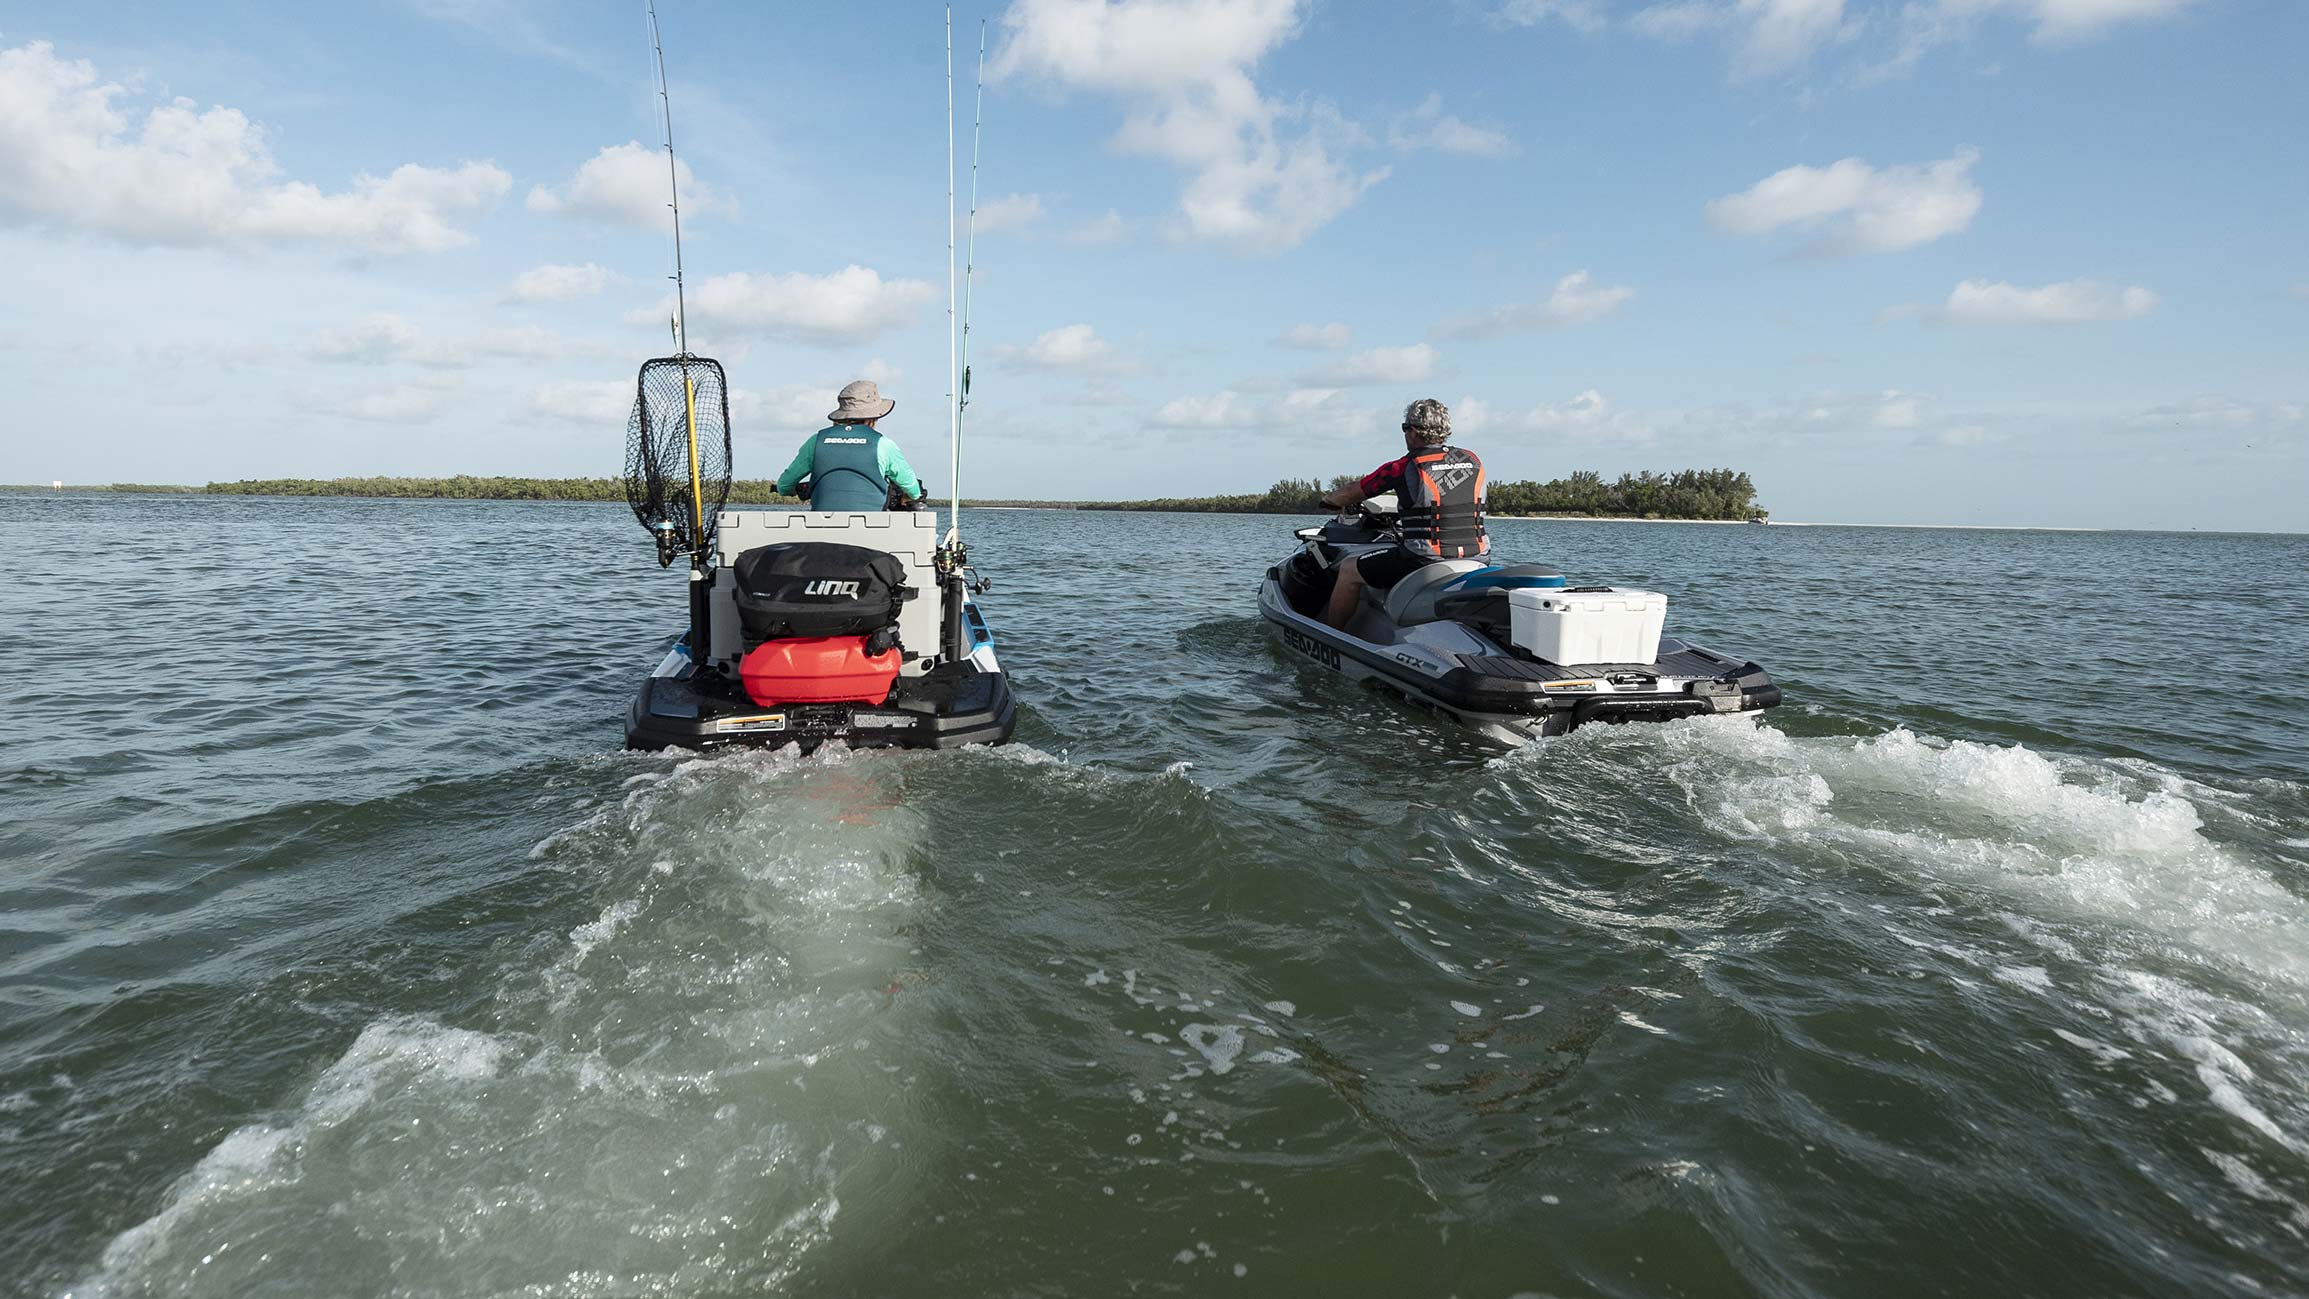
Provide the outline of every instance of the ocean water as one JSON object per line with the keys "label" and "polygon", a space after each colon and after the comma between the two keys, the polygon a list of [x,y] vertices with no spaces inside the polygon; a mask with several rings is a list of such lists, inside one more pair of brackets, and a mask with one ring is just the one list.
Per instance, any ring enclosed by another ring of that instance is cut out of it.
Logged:
{"label": "ocean water", "polygon": [[1501,552],[1669,593],[1671,631],[1771,666],[1791,701],[1765,717],[1586,731],[1510,753],[1286,657],[1255,617],[1253,587],[1297,520],[984,511],[969,518],[997,637],[1024,704],[1017,745],[947,754],[621,754],[623,708],[681,617],[681,584],[612,505],[0,496],[0,1293],[47,1296],[685,1295],[2266,1296],[2309,1293],[2309,708],[2294,677],[2309,648],[2309,537],[1500,523]]}

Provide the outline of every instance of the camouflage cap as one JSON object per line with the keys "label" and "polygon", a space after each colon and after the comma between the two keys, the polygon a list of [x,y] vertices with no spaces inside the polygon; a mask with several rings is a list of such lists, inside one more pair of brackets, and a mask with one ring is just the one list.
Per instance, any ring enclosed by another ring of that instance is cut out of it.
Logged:
{"label": "camouflage cap", "polygon": [[1436,399],[1419,399],[1409,404],[1405,410],[1403,420],[1404,431],[1418,435],[1429,445],[1439,445],[1449,438],[1451,432],[1448,408]]}

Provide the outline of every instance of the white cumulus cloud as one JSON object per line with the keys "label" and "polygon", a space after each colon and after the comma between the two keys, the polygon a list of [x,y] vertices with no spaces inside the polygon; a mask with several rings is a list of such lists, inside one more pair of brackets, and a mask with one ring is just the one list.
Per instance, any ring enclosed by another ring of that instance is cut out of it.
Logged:
{"label": "white cumulus cloud", "polygon": [[544,361],[580,356],[596,358],[609,354],[605,348],[574,343],[548,329],[535,325],[487,330],[477,334],[455,337],[433,337],[405,317],[378,311],[344,328],[322,332],[307,349],[307,356],[322,362],[368,365],[411,364],[433,369],[466,369],[493,359]]}
{"label": "white cumulus cloud", "polygon": [[1320,325],[1302,324],[1291,327],[1275,340],[1279,345],[1298,349],[1324,351],[1343,350],[1352,344],[1352,329],[1346,324],[1339,321]]}
{"label": "white cumulus cloud", "polygon": [[310,348],[311,355],[318,360],[359,364],[383,364],[402,359],[420,345],[422,334],[415,325],[398,315],[380,312],[371,314],[354,325],[322,334]]}
{"label": "white cumulus cloud", "polygon": [[1418,382],[1430,378],[1440,355],[1431,344],[1419,343],[1410,345],[1374,347],[1345,358],[1336,365],[1306,378],[1309,385],[1336,388]]}
{"label": "white cumulus cloud", "polygon": [[1450,421],[1454,434],[1475,434],[1496,425],[1499,413],[1493,405],[1473,396],[1463,396],[1448,407]]}
{"label": "white cumulus cloud", "polygon": [[[604,147],[559,187],[533,186],[525,202],[530,211],[543,214],[566,214],[644,229],[670,231],[672,222],[668,168],[662,151],[633,141]],[[733,209],[717,192],[697,182],[687,162],[676,159],[674,171],[685,216]]]}
{"label": "white cumulus cloud", "polygon": [[509,300],[521,303],[564,302],[597,296],[617,277],[615,273],[595,263],[589,262],[581,264],[544,264],[523,272],[515,278],[508,294]]}
{"label": "white cumulus cloud", "polygon": [[532,413],[585,426],[623,425],[629,416],[634,397],[634,387],[628,380],[559,380],[540,385],[532,390],[530,406]]}
{"label": "white cumulus cloud", "polygon": [[1822,46],[1847,35],[1844,0],[1671,0],[1643,8],[1631,17],[1629,25],[1640,34],[1663,40],[1686,40],[1702,34],[1723,32],[1734,42],[1733,76],[1744,79],[1779,74],[1800,65]]}
{"label": "white cumulus cloud", "polygon": [[1156,426],[1170,428],[1220,428],[1230,424],[1250,422],[1250,401],[1232,389],[1205,396],[1189,396],[1177,398],[1164,403],[1151,418],[1150,422]]}
{"label": "white cumulus cloud", "polygon": [[[691,328],[703,326],[740,334],[822,345],[856,344],[909,324],[922,306],[938,298],[938,289],[926,280],[884,279],[872,268],[855,265],[828,274],[735,272],[707,278],[688,292]],[[632,314],[628,323],[658,325],[670,316],[674,303],[669,296],[656,308]]]}
{"label": "white cumulus cloud", "polygon": [[1909,318],[1958,324],[2075,324],[2140,319],[2152,313],[2160,302],[2158,294],[2144,287],[2111,285],[2086,278],[2027,288],[2002,281],[1966,280],[1953,288],[1943,306],[1910,305],[1889,308],[1883,315],[1889,319]]}
{"label": "white cumulus cloud", "polygon": [[1401,151],[1429,150],[1482,157],[1505,157],[1517,151],[1512,139],[1501,130],[1472,124],[1443,112],[1441,93],[1431,93],[1419,106],[1395,119],[1389,131],[1389,145]]}
{"label": "white cumulus cloud", "polygon": [[2092,37],[2118,24],[2173,17],[2195,7],[2196,0],[1908,0],[1897,11],[1898,42],[1895,53],[1880,64],[1859,70],[1862,84],[1909,74],[1934,47],[1957,43],[1969,37],[1984,17],[1999,15],[2034,22],[2033,39],[2046,44],[2072,42]]}
{"label": "white cumulus cloud", "polygon": [[1490,338],[1587,323],[1615,313],[1636,291],[1626,286],[1597,286],[1584,268],[1560,278],[1544,302],[1505,304],[1483,311],[1455,316],[1438,323],[1432,331],[1436,337],[1446,339]]}
{"label": "white cumulus cloud", "polygon": [[1967,280],[1953,289],[1943,310],[1946,319],[1961,323],[2073,323],[2136,319],[2152,313],[2159,301],[2157,293],[2140,286],[2121,287],[2088,280],[2073,280],[2028,289],[2003,282]]}
{"label": "white cumulus cloud", "polygon": [[1909,429],[1918,427],[1923,421],[1925,407],[1931,400],[1927,397],[1894,389],[1886,389],[1879,398],[1871,422],[1877,427],[1891,429]]}
{"label": "white cumulus cloud", "polygon": [[733,428],[750,432],[769,431],[789,434],[814,433],[827,424],[826,417],[836,403],[834,395],[840,384],[787,384],[764,390],[733,388],[729,396]]}
{"label": "white cumulus cloud", "polygon": [[901,376],[898,370],[879,357],[851,371],[839,373],[820,372],[816,382],[782,384],[768,389],[733,387],[729,396],[733,428],[741,436],[766,432],[784,435],[812,433],[826,425],[840,388],[857,377],[871,379],[882,387],[886,396],[900,396],[892,390]]}
{"label": "white cumulus cloud", "polygon": [[1858,158],[1846,158],[1824,167],[1792,166],[1765,178],[1744,191],[1710,201],[1704,209],[1708,220],[1721,230],[1757,236],[1785,228],[1821,231],[1805,251],[1823,256],[1889,252],[1916,247],[1966,229],[1982,205],[1982,193],[1969,175],[1979,153],[1966,147],[1949,158],[1933,162],[1877,168]]}
{"label": "white cumulus cloud", "polygon": [[1162,405],[1148,421],[1153,427],[1194,430],[1248,428],[1322,434],[1376,432],[1382,425],[1384,412],[1354,405],[1341,389],[1329,387],[1293,388],[1274,398],[1255,398],[1231,388],[1211,395],[1177,398]]}
{"label": "white cumulus cloud", "polygon": [[452,169],[403,164],[384,176],[356,175],[345,189],[330,193],[309,182],[282,179],[262,127],[237,110],[181,98],[147,110],[139,121],[118,102],[128,93],[120,84],[102,80],[90,61],[59,59],[48,42],[0,50],[0,222],[160,245],[249,247],[275,243],[311,243],[364,254],[436,252],[472,242],[463,225],[493,209],[511,187],[510,175],[489,162],[466,162]]}
{"label": "white cumulus cloud", "polygon": [[1117,211],[1111,209],[1102,216],[1077,225],[1066,234],[1067,242],[1085,246],[1101,246],[1119,243],[1130,237],[1130,225]]}
{"label": "white cumulus cloud", "polygon": [[990,233],[1008,229],[1022,228],[1040,220],[1044,213],[1040,195],[1031,193],[1019,193],[989,200],[979,205],[974,218],[976,230],[981,233]]}
{"label": "white cumulus cloud", "polygon": [[1114,373],[1128,368],[1112,343],[1097,336],[1094,327],[1086,322],[1059,327],[1045,332],[1028,345],[998,348],[997,357],[1031,368],[1089,373]]}
{"label": "white cumulus cloud", "polygon": [[1123,152],[1163,158],[1187,173],[1175,220],[1181,237],[1224,242],[1246,252],[1272,252],[1295,246],[1345,210],[1388,173],[1382,168],[1361,173],[1334,156],[1360,135],[1333,111],[1272,100],[1261,94],[1251,74],[1260,59],[1298,33],[1302,0],[1014,0],[1001,20],[1006,36],[989,70],[991,76],[1029,75],[1065,88],[1110,95],[1127,105],[1126,118],[1113,143]]}
{"label": "white cumulus cloud", "polygon": [[405,384],[379,388],[334,392],[317,396],[309,401],[312,408],[325,415],[365,422],[393,424],[414,424],[430,422],[446,410],[455,393],[443,389]]}
{"label": "white cumulus cloud", "polygon": [[1937,10],[1954,18],[1994,12],[2008,13],[2035,21],[2035,35],[2042,40],[2062,40],[2090,36],[2119,23],[2173,17],[2194,6],[2197,0],[1938,0]]}
{"label": "white cumulus cloud", "polygon": [[1534,432],[1579,440],[1648,443],[1654,439],[1654,429],[1637,414],[1615,408],[1598,390],[1590,388],[1562,403],[1543,403],[1524,413],[1517,422],[1522,427]]}
{"label": "white cumulus cloud", "polygon": [[1590,32],[1601,30],[1606,24],[1606,15],[1597,0],[1507,0],[1491,16],[1496,25],[1530,27],[1553,21],[1559,21],[1579,31]]}

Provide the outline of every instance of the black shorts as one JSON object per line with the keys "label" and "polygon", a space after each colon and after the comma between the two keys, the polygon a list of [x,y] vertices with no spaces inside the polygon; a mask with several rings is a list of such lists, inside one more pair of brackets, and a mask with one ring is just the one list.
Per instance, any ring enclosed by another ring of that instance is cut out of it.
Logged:
{"label": "black shorts", "polygon": [[1370,552],[1357,558],[1358,570],[1367,586],[1380,590],[1390,589],[1408,575],[1427,565],[1441,561],[1435,558],[1419,554],[1401,546],[1394,546],[1382,551]]}

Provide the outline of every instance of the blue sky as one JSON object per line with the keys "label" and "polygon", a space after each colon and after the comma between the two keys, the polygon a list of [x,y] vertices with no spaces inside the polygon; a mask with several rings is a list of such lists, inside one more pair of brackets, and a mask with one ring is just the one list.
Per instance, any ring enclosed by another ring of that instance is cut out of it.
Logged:
{"label": "blue sky", "polygon": [[[1276,478],[1365,470],[1390,453],[1402,403],[1436,395],[1499,477],[1727,464],[1751,470],[1776,516],[1796,520],[2309,530],[2308,6],[2285,0],[1240,0],[1022,0],[956,12],[966,192],[970,67],[980,18],[990,30],[967,493],[1072,498],[1259,489]],[[411,0],[373,5],[0,5],[0,373],[0,481],[187,481],[273,475],[616,472],[633,368],[666,348],[662,168],[641,5]],[[848,378],[873,375],[901,404],[886,426],[932,483],[946,480],[945,139],[941,9],[932,5],[767,6],[664,0],[662,14],[682,161],[692,345],[730,368],[741,473],[773,475]]]}

